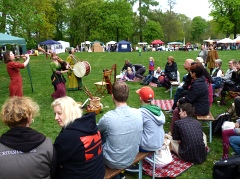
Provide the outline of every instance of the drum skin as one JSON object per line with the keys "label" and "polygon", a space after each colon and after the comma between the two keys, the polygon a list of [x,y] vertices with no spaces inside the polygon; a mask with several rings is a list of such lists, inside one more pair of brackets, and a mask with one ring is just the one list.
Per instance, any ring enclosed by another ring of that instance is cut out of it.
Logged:
{"label": "drum skin", "polygon": [[90,64],[86,61],[80,61],[76,63],[73,68],[73,71],[75,75],[76,76],[80,78],[84,76],[86,76],[91,72],[91,68]]}

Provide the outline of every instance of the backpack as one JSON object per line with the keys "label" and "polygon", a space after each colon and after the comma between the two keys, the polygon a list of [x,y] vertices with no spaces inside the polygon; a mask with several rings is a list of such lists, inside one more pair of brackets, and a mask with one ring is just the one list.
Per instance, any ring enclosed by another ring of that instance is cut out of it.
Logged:
{"label": "backpack", "polygon": [[213,136],[215,134],[221,134],[222,130],[222,128],[221,128],[224,122],[226,121],[230,121],[231,119],[231,114],[227,113],[224,113],[217,115],[212,123],[212,128],[213,134],[212,132]]}
{"label": "backpack", "polygon": [[231,157],[230,157],[226,159],[222,159],[214,163],[212,177],[214,179],[240,179],[240,155],[236,155]]}

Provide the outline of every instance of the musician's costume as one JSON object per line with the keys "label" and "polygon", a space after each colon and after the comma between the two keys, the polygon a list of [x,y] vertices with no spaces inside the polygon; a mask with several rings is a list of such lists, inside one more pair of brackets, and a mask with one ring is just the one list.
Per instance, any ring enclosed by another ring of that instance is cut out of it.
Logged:
{"label": "musician's costume", "polygon": [[66,96],[66,90],[65,83],[66,81],[62,73],[61,72],[61,67],[60,63],[58,64],[57,64],[53,62],[51,62],[50,65],[51,68],[53,73],[51,77],[52,83],[52,84],[54,87],[55,92],[51,95],[54,99]]}
{"label": "musician's costume", "polygon": [[66,62],[70,63],[69,64],[69,66],[71,66],[71,69],[70,69],[69,68],[68,75],[69,79],[68,88],[66,88],[70,91],[81,90],[82,86],[83,86],[82,83],[82,78],[80,78],[76,76],[75,75],[73,72],[73,70],[70,70],[73,69],[73,66],[78,62],[75,59],[74,60],[70,54],[67,58]]}
{"label": "musician's costume", "polygon": [[22,97],[23,95],[22,78],[20,72],[19,68],[20,69],[22,69],[24,68],[24,64],[12,61],[7,63],[7,71],[9,75],[11,80],[10,82],[9,89],[10,93],[10,97],[15,96],[17,96]]}

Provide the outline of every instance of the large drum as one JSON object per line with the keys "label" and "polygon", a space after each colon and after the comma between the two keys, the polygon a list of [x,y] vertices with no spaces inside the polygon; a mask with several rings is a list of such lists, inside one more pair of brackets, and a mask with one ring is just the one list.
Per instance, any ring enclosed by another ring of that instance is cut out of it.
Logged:
{"label": "large drum", "polygon": [[86,76],[91,72],[91,68],[90,64],[86,61],[81,61],[80,63],[80,61],[76,63],[73,67],[73,71],[76,76],[80,78],[84,76]]}

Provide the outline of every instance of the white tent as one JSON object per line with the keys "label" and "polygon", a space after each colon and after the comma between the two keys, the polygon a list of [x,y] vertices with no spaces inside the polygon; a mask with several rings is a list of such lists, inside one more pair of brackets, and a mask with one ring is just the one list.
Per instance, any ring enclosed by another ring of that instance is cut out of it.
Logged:
{"label": "white tent", "polygon": [[233,43],[235,42],[231,39],[229,38],[225,38],[216,42],[219,43]]}
{"label": "white tent", "polygon": [[66,49],[66,48],[70,48],[70,43],[65,41],[57,41],[62,44],[56,45],[56,53],[64,53]]}
{"label": "white tent", "polygon": [[240,43],[240,36],[239,36],[233,40],[233,43]]}
{"label": "white tent", "polygon": [[106,43],[106,47],[108,47],[108,45],[114,45],[118,42],[114,41],[111,41]]}
{"label": "white tent", "polygon": [[178,45],[182,45],[184,43],[180,42],[169,42],[168,45],[175,45],[173,44]]}
{"label": "white tent", "polygon": [[91,43],[91,41],[86,41],[81,43],[81,47],[84,47],[86,45],[90,45]]}

